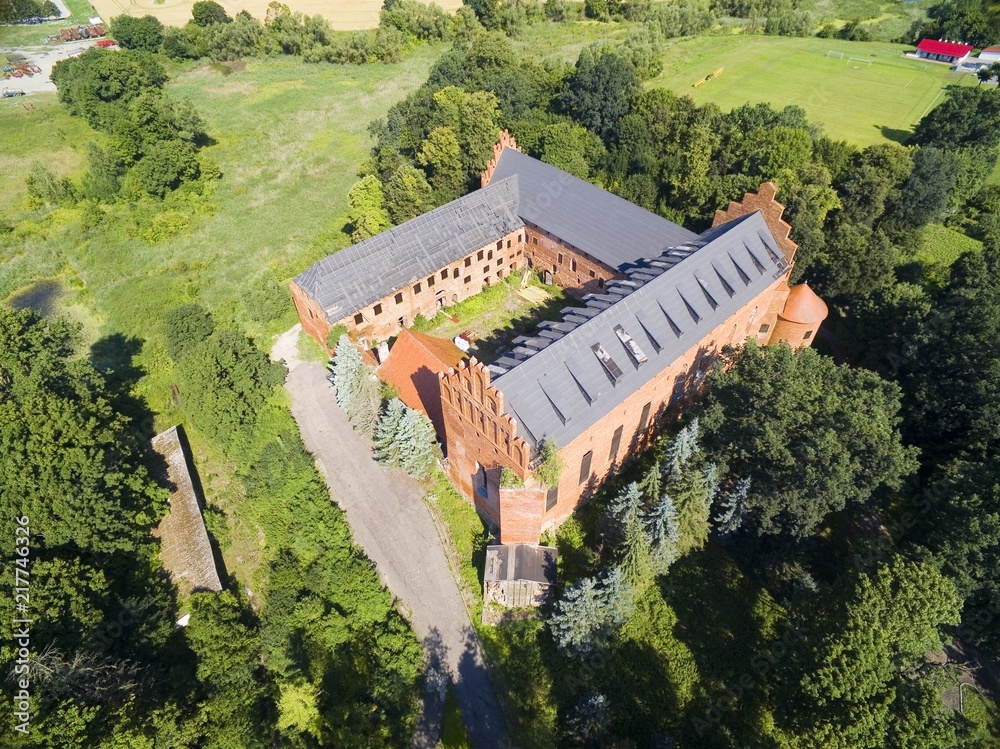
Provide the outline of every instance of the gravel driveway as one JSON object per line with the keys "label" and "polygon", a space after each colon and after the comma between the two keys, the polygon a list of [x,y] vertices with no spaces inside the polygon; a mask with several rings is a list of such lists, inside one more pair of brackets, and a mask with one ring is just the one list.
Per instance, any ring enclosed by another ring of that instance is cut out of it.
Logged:
{"label": "gravel driveway", "polygon": [[[480,645],[474,632],[433,521],[422,500],[423,490],[416,481],[398,471],[384,471],[372,458],[370,444],[354,432],[325,377],[326,369],[318,363],[299,363],[291,369],[285,384],[293,399],[292,410],[307,448],[315,456],[335,502],[345,511],[356,541],[375,563],[384,583],[409,611],[412,626],[425,645],[431,664],[438,660],[448,672],[471,744],[478,749],[507,746],[502,714],[483,663]],[[431,698],[414,746],[436,747],[440,718],[440,706]]]}

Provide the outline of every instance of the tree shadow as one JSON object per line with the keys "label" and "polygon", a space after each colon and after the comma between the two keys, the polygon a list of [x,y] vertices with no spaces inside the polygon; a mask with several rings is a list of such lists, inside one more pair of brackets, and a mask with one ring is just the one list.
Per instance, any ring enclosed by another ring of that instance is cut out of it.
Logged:
{"label": "tree shadow", "polygon": [[464,637],[464,648],[458,662],[457,672],[453,676],[456,686],[455,693],[469,739],[470,745],[481,749],[499,749],[508,746],[505,720],[488,674],[478,649],[475,633],[469,625],[463,629]]}
{"label": "tree shadow", "polygon": [[103,375],[107,384],[111,402],[116,411],[130,418],[132,425],[131,431],[141,438],[148,439],[154,435],[154,416],[144,399],[135,396],[133,392],[137,384],[146,373],[145,369],[135,361],[141,351],[144,342],[140,338],[127,336],[120,333],[114,333],[98,340],[91,346],[89,359],[91,364]]}
{"label": "tree shadow", "polygon": [[889,140],[897,143],[901,145],[906,145],[909,139],[912,135],[912,131],[891,128],[886,126],[880,126],[876,125],[875,127],[880,130],[881,135]]}

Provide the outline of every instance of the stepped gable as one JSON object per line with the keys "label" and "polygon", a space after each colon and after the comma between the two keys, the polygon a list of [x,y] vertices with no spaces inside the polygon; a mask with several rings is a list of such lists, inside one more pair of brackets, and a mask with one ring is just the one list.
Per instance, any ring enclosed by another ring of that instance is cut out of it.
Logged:
{"label": "stepped gable", "polygon": [[777,186],[770,181],[761,185],[757,193],[746,192],[742,202],[731,201],[726,210],[717,210],[713,222],[713,228],[758,210],[765,220],[772,236],[778,243],[789,263],[793,262],[798,245],[789,238],[792,227],[781,218],[786,207],[776,200]]}
{"label": "stepped gable", "polygon": [[336,321],[409,285],[524,226],[518,215],[518,193],[517,176],[493,181],[488,187],[475,191],[320,260],[294,279],[296,284],[322,307],[329,321]]}
{"label": "stepped gable", "polygon": [[659,255],[667,248],[696,239],[697,235],[651,212],[555,167],[526,155],[510,146],[501,149],[483,178],[491,184],[516,175],[519,189],[518,215],[526,222],[573,246],[609,267],[618,269],[641,258]]}
{"label": "stepped gable", "polygon": [[493,385],[504,394],[506,411],[518,422],[518,435],[534,446],[549,437],[564,447],[678,359],[787,272],[789,266],[762,213],[755,212],[706,231],[703,235],[625,269],[626,278],[609,282],[603,294],[586,295],[584,308],[565,308],[562,321],[541,323],[535,335],[516,338],[513,350],[490,366]]}

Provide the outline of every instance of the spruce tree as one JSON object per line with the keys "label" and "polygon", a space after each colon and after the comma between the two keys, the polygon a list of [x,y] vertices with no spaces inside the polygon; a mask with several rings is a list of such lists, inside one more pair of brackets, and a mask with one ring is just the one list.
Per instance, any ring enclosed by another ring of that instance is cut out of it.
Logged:
{"label": "spruce tree", "polygon": [[393,398],[385,407],[379,420],[374,439],[375,456],[381,462],[390,467],[400,467],[402,463],[402,454],[399,443],[399,430],[406,408],[405,404],[398,398]]}
{"label": "spruce tree", "polygon": [[732,490],[723,496],[719,504],[719,514],[714,517],[715,529],[720,539],[724,541],[732,538],[742,525],[746,499],[750,486],[750,478],[743,478],[738,481]]}
{"label": "spruce tree", "polygon": [[398,437],[402,468],[409,474],[417,478],[426,478],[433,470],[440,453],[432,423],[421,412],[406,407],[399,423]]}
{"label": "spruce tree", "polygon": [[334,384],[338,404],[343,411],[350,416],[363,365],[360,352],[351,342],[347,335],[342,335],[337,343],[335,350],[335,356],[331,367],[334,377]]}

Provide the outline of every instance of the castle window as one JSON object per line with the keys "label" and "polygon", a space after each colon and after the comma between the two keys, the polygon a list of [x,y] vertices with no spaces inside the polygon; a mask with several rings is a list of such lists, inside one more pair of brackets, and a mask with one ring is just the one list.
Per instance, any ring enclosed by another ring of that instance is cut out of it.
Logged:
{"label": "castle window", "polygon": [[619,426],[614,433],[609,454],[609,462],[613,462],[617,457],[620,447],[621,439],[623,435],[623,426]]}
{"label": "castle window", "polygon": [[571,268],[572,272],[576,272],[577,268],[577,262],[575,258],[571,259]]}
{"label": "castle window", "polygon": [[468,284],[471,282],[472,278],[471,276],[466,276],[465,278],[464,276],[463,282],[464,284]]}
{"label": "castle window", "polygon": [[477,259],[481,261],[482,260],[483,260],[484,255],[484,251],[480,250],[477,254]]}
{"label": "castle window", "polygon": [[559,265],[563,264],[563,254],[558,252],[557,257],[557,261]]}
{"label": "castle window", "polygon": [[537,237],[532,237],[532,244],[537,245],[538,243]]}
{"label": "castle window", "polygon": [[460,274],[460,270],[456,267],[453,271],[453,278],[455,279],[459,278]]}
{"label": "castle window", "polygon": [[436,280],[435,276],[432,275],[427,278],[427,283],[428,287],[430,287],[434,285]]}
{"label": "castle window", "polygon": [[508,434],[504,432],[504,445],[505,451],[509,456],[510,452],[510,438]]}
{"label": "castle window", "polygon": [[449,270],[445,269],[441,271],[441,280],[447,280],[448,276],[448,271]]}
{"label": "castle window", "polygon": [[486,265],[485,267],[484,265],[483,272],[484,274],[488,274],[490,270],[490,265]]}
{"label": "castle window", "polygon": [[497,261],[498,266],[504,263],[504,259],[503,257],[499,257]]}
{"label": "castle window", "polygon": [[594,278],[596,277],[596,273],[594,270],[590,270],[589,273],[590,278]]}
{"label": "castle window", "polygon": [[422,284],[418,283],[413,287],[413,293],[418,295],[421,291],[421,285]]}
{"label": "castle window", "polygon": [[394,298],[396,304],[401,304],[403,301],[403,294],[401,293],[397,293]]}
{"label": "castle window", "polygon": [[[506,247],[509,248],[511,247],[512,243],[512,242],[509,238],[506,243]],[[500,249],[499,247],[498,249]]]}
{"label": "castle window", "polygon": [[493,256],[493,250],[490,250],[487,254],[487,260],[492,260]]}
{"label": "castle window", "polygon": [[769,331],[770,325],[765,323],[760,326],[759,333],[764,334],[762,333],[766,333]]}
{"label": "castle window", "polygon": [[603,290],[604,286],[604,279],[599,277],[598,282],[598,288]]}
{"label": "castle window", "polygon": [[548,489],[546,497],[546,512],[550,511],[556,506],[558,498],[558,483]]}
{"label": "castle window", "polygon": [[590,476],[590,472],[593,455],[593,451],[588,451],[583,457],[581,461],[579,480],[579,484],[582,485],[587,482]]}
{"label": "castle window", "polygon": [[496,245],[496,249],[498,250],[502,249],[503,244],[503,240],[498,240]]}
{"label": "castle window", "polygon": [[377,304],[373,306],[373,311],[375,315],[379,315],[382,314],[382,306],[381,304]]}
{"label": "castle window", "polygon": [[811,338],[814,332],[810,330],[805,333],[803,337],[803,340],[807,340]]}
{"label": "castle window", "polygon": [[464,263],[465,267],[467,267],[471,266],[472,260],[471,256],[466,258],[465,257]]}
{"label": "castle window", "polygon": [[356,325],[361,325],[364,321],[363,315],[361,313],[357,313],[356,315],[355,313],[354,320]]}
{"label": "castle window", "polygon": [[638,429],[640,432],[646,429],[648,424],[651,407],[651,402],[644,405],[641,415]]}
{"label": "castle window", "polygon": [[309,309],[307,310],[309,314],[311,319],[314,319],[315,317],[314,313],[313,313],[312,309]]}

